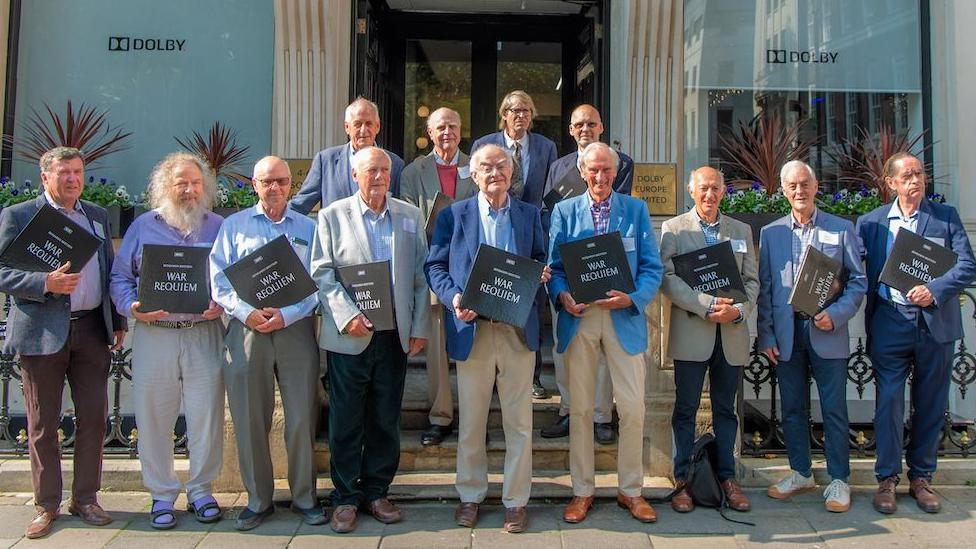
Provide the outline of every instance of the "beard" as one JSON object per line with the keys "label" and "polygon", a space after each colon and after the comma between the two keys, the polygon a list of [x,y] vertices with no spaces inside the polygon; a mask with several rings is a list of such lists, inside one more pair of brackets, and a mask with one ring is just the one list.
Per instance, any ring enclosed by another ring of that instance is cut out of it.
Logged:
{"label": "beard", "polygon": [[167,223],[185,234],[189,234],[199,229],[202,225],[205,213],[209,210],[202,199],[198,199],[181,201],[176,201],[166,198],[158,208],[160,214]]}

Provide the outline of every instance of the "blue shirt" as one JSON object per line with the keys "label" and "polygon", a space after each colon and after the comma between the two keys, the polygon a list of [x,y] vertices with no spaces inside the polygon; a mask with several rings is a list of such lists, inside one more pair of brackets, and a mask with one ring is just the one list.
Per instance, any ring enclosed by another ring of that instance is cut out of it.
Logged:
{"label": "blue shirt", "polygon": [[[889,222],[889,233],[886,246],[887,254],[890,254],[895,239],[899,230],[907,230],[913,233],[917,233],[917,226],[919,210],[917,209],[910,217],[904,217],[896,199],[893,203],[887,215]],[[902,305],[915,305],[907,300],[902,292],[896,289],[883,284],[879,284],[878,292],[881,297],[895,303]]]}
{"label": "blue shirt", "polygon": [[[224,308],[226,312],[243,323],[255,308],[239,298],[223,271],[227,267],[283,234],[287,237],[306,269],[310,269],[311,245],[315,231],[315,221],[294,211],[288,206],[279,222],[274,222],[264,213],[263,206],[259,203],[253,207],[232,215],[225,220],[219,231],[210,256],[211,285],[213,299]],[[280,309],[286,327],[299,320],[313,314],[318,306],[317,292],[300,301]]]}
{"label": "blue shirt", "polygon": [[507,198],[506,205],[496,211],[488,203],[487,198],[483,192],[478,192],[479,221],[482,229],[479,235],[479,242],[510,252],[514,252],[514,243],[512,239],[512,227],[510,215],[511,198]]}
{"label": "blue shirt", "polygon": [[[371,210],[362,198],[362,194],[357,194],[360,208],[366,230],[373,261],[390,261],[392,257],[393,230],[391,216],[386,202],[382,211],[378,214]],[[395,271],[391,263],[391,272]]]}
{"label": "blue shirt", "polygon": [[[91,310],[101,306],[102,300],[102,283],[97,253],[79,270],[81,276],[78,284],[69,296],[71,312]],[[73,210],[67,209],[56,203],[51,195],[45,190],[44,195],[48,204],[72,221],[100,239],[106,239],[106,232],[99,222],[90,220],[85,213],[80,200],[76,200]]]}
{"label": "blue shirt", "polygon": [[[220,216],[211,212],[205,212],[201,227],[190,234],[184,234],[167,223],[158,210],[152,210],[138,217],[127,230],[113,264],[110,279],[110,292],[112,300],[120,314],[132,317],[131,304],[137,300],[143,245],[147,244],[204,247],[211,248],[223,221]],[[163,319],[168,321],[187,320],[203,320],[202,314],[181,313],[168,315]]]}

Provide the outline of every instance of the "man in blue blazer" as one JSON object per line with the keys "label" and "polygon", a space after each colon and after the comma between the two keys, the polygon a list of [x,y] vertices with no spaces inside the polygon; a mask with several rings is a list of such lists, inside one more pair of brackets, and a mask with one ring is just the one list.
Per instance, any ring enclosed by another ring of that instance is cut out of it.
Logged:
{"label": "man in blue blazer", "polygon": [[[570,412],[570,466],[574,496],[564,511],[564,521],[575,523],[584,520],[593,503],[594,485],[593,423],[595,385],[602,347],[609,370],[619,414],[618,477],[618,505],[627,508],[633,517],[643,522],[655,522],[656,513],[641,495],[643,479],[642,454],[646,363],[644,357],[648,344],[646,308],[653,300],[661,282],[663,268],[648,211],[643,201],[613,192],[612,187],[619,161],[616,152],[605,144],[594,141],[581,152],[582,170],[589,190],[582,195],[557,203],[551,219],[550,264],[553,272],[548,291],[558,315],[556,333],[557,352],[564,353],[569,376],[570,392],[573,396]],[[589,304],[576,302],[571,293],[559,247],[565,243],[610,232],[619,232],[635,284],[635,292],[628,294],[615,290],[608,291],[607,298]]]}
{"label": "man in blue blazer", "polygon": [[27,538],[40,538],[49,533],[58,514],[62,498],[61,454],[58,436],[65,379],[70,386],[76,421],[74,452],[74,478],[68,511],[90,524],[101,526],[113,520],[98,504],[107,411],[107,384],[111,350],[121,348],[127,323],[112,307],[109,290],[109,274],[114,256],[111,239],[107,237],[107,213],[102,207],[80,199],[84,184],[84,162],[82,153],[75,148],[57,147],[41,155],[40,164],[44,193],[36,199],[5,208],[0,216],[0,251],[8,247],[45,203],[103,241],[97,252],[85,265],[72,265],[68,262],[51,272],[35,272],[0,263],[0,291],[12,297],[3,352],[19,354],[28,424],[29,448],[36,515],[26,530]]}
{"label": "man in blue blazer", "polygon": [[[511,158],[499,146],[487,145],[471,155],[470,172],[480,190],[476,196],[454,203],[439,214],[425,267],[428,282],[444,307],[444,320],[448,355],[457,361],[459,420],[456,487],[461,499],[454,518],[459,525],[470,528],[476,524],[480,505],[488,491],[488,465],[485,438],[493,387],[497,386],[502,412],[506,451],[502,500],[506,508],[504,530],[514,533],[524,531],[527,526],[526,506],[530,495],[532,471],[532,406],[531,383],[533,356],[539,346],[537,307],[533,307],[525,326],[516,327],[478,317],[475,311],[461,308],[461,296],[469,278],[479,246],[483,244],[545,262],[545,243],[539,208],[508,196],[512,167]],[[549,270],[546,266],[542,275],[542,283],[549,279]],[[537,303],[542,300],[541,286],[535,297]]]}
{"label": "man in blue blazer", "polygon": [[[578,165],[579,154],[590,144],[599,141],[604,129],[600,113],[592,105],[582,104],[572,111],[569,132],[578,145],[578,149],[569,154],[558,159],[551,165],[543,195],[547,194],[567,176],[582,181]],[[612,444],[616,437],[611,424],[612,414],[612,389],[606,363],[601,363],[599,370],[594,413],[594,434],[597,441],[602,444]],[[563,357],[560,353],[553,353],[556,381],[560,397],[559,417],[554,424],[544,427],[541,431],[541,436],[548,438],[559,438],[569,435],[569,414],[571,399]],[[631,192],[633,173],[633,159],[618,151],[619,161],[616,177],[613,184],[613,190],[628,196]],[[543,211],[543,227],[548,229],[550,212]]]}
{"label": "man in blue blazer", "polygon": [[511,154],[514,164],[510,194],[516,198],[541,208],[544,189],[550,166],[558,158],[555,143],[543,135],[530,132],[537,111],[530,96],[522,90],[514,90],[506,95],[499,108],[501,131],[478,138],[471,146],[472,153],[487,144],[497,145]]}
{"label": "man in blue blazer", "polygon": [[[905,409],[905,383],[910,371],[912,376],[912,408],[910,440],[905,454],[910,484],[909,493],[924,512],[938,512],[942,507],[930,484],[935,471],[950,386],[951,367],[955,341],[963,337],[961,313],[957,297],[976,277],[976,264],[965,229],[955,208],[926,200],[926,175],[921,161],[908,153],[897,153],[884,165],[885,183],[898,196],[892,204],[882,206],[859,218],[857,231],[864,248],[868,280],[866,319],[869,351],[877,381],[877,397],[874,423],[877,446],[875,471],[879,486],[873,501],[875,509],[884,514],[896,512],[895,490],[901,471]],[[946,273],[904,293],[879,282],[879,276],[899,230],[909,230],[958,253],[957,264]]]}
{"label": "man in blue blazer", "polygon": [[[292,198],[289,205],[291,209],[302,214],[307,214],[318,204],[324,207],[340,199],[355,195],[358,191],[358,186],[352,175],[352,158],[356,151],[366,147],[376,146],[375,140],[380,128],[379,108],[374,103],[360,96],[345,108],[344,129],[349,138],[349,143],[328,148],[317,153],[313,160],[305,180],[301,188]],[[404,166],[403,160],[393,152],[386,151],[392,160],[390,193],[395,197],[399,197],[399,178]]]}
{"label": "man in blue blazer", "polygon": [[[809,389],[807,381],[810,372],[816,381],[823,415],[827,469],[833,480],[824,493],[826,509],[832,512],[845,512],[850,508],[848,422],[846,398],[847,362],[850,351],[847,323],[858,311],[866,289],[866,282],[859,254],[859,244],[851,222],[816,209],[818,183],[812,168],[801,160],[786,162],[781,170],[780,178],[783,191],[792,208],[790,213],[763,228],[760,237],[758,320],[758,346],[775,366],[781,397],[784,435],[792,472],[768,489],[767,494],[774,499],[786,499],[799,492],[816,488],[811,469],[809,428],[806,405]],[[840,263],[849,273],[846,285],[835,301],[812,318],[794,310],[788,301],[807,250],[811,246]]]}

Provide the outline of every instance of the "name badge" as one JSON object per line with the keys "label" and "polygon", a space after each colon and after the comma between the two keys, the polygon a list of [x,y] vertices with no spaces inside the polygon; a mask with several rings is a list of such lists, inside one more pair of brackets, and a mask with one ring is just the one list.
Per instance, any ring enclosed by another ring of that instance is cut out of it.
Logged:
{"label": "name badge", "polygon": [[823,244],[834,245],[840,245],[840,238],[839,233],[834,232],[822,231],[818,231],[818,237],[819,241]]}
{"label": "name badge", "polygon": [[415,220],[411,218],[404,218],[403,223],[403,230],[408,233],[415,234],[417,229]]}
{"label": "name badge", "polygon": [[470,166],[460,166],[458,169],[458,179],[465,179],[470,178]]}
{"label": "name badge", "polygon": [[732,239],[731,244],[734,252],[739,253],[748,253],[748,248],[745,240],[737,239]]}
{"label": "name badge", "polygon": [[940,237],[930,237],[926,236],[925,238],[929,241],[934,243],[940,246],[945,246],[945,239]]}
{"label": "name badge", "polygon": [[635,246],[635,239],[632,237],[623,237],[622,240],[623,247],[625,252],[635,251],[636,247]]}
{"label": "name badge", "polygon": [[105,233],[104,228],[101,222],[93,220],[93,226],[96,236],[102,239],[105,239]]}

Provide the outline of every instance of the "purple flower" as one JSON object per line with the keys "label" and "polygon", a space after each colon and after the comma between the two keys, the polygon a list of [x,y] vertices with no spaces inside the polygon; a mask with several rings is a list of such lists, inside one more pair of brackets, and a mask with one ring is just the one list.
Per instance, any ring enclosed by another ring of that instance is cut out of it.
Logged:
{"label": "purple flower", "polygon": [[90,176],[88,181],[90,182],[88,183],[94,183],[94,176]]}
{"label": "purple flower", "polygon": [[726,193],[727,195],[731,195],[735,193],[735,190],[733,186],[734,185],[728,184],[726,189]]}
{"label": "purple flower", "polygon": [[244,188],[244,184],[239,179],[236,183],[237,188],[242,189]]}
{"label": "purple flower", "polygon": [[107,181],[108,180],[104,177],[101,177],[99,180],[99,184],[101,185],[105,185]]}
{"label": "purple flower", "polygon": [[751,187],[752,190],[760,190],[762,187],[762,185],[757,181],[753,181]]}
{"label": "purple flower", "polygon": [[30,181],[29,179],[24,181],[23,186],[26,188],[30,188],[32,185],[31,179]]}
{"label": "purple flower", "polygon": [[6,176],[0,176],[0,184],[4,184],[8,182],[9,180],[10,179]]}
{"label": "purple flower", "polygon": [[833,202],[836,202],[841,200],[842,198],[842,196],[840,192],[835,192],[833,196]]}
{"label": "purple flower", "polygon": [[20,192],[16,189],[12,189],[11,191],[11,195],[13,196],[17,196],[19,193]]}

